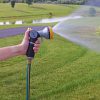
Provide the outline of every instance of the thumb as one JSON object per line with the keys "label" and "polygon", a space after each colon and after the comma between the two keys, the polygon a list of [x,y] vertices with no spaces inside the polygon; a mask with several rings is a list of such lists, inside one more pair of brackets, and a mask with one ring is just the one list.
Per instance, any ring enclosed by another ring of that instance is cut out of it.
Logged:
{"label": "thumb", "polygon": [[29,34],[32,29],[30,28],[29,27],[25,33],[24,38],[24,40],[29,40]]}

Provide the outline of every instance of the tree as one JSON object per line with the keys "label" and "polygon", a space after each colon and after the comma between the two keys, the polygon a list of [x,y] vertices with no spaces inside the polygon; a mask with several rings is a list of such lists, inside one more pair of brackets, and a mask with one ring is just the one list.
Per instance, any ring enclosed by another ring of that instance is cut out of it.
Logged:
{"label": "tree", "polygon": [[34,0],[26,0],[26,3],[29,5],[31,5],[33,1]]}
{"label": "tree", "polygon": [[15,6],[15,0],[11,0],[11,7],[14,8]]}

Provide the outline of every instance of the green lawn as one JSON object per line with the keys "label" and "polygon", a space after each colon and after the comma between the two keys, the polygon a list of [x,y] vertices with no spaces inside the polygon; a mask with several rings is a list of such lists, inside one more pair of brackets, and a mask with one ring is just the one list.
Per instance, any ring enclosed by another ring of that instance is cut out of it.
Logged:
{"label": "green lawn", "polygon": [[[64,6],[66,5],[62,5],[46,4],[34,4],[30,6],[29,6],[26,4],[20,3],[16,3],[15,8],[11,8],[10,3],[8,3],[4,4],[0,3],[0,21],[12,21],[12,22],[16,20],[22,20],[26,22],[32,22],[33,19],[37,19],[46,18],[58,16],[67,16],[69,13],[74,11],[78,6],[72,5],[66,6],[68,5]],[[52,15],[49,14],[51,13]]]}
{"label": "green lawn", "polygon": [[[100,100],[100,54],[97,53],[75,44],[55,34],[54,36],[54,40],[45,40],[45,38],[41,44],[41,47],[39,51],[36,55],[34,60],[32,64],[31,73],[31,100]],[[26,94],[26,56],[19,56],[7,60],[5,61],[0,61],[0,100],[25,100]],[[60,16],[67,15],[69,10],[68,9],[72,9],[70,11],[74,10],[72,6],[71,7],[54,5],[33,5],[29,7],[25,4],[17,4],[15,8],[11,8],[9,4],[0,4],[0,17],[5,16],[3,17],[8,17],[2,20],[9,20],[13,21],[17,19],[23,18],[23,20],[30,20],[34,18],[43,18],[48,16],[47,13],[52,11],[54,16]],[[23,37],[23,35],[19,35],[17,36],[16,36],[0,39],[0,47],[11,45],[14,45],[20,43]],[[8,26],[0,26],[0,29],[15,27],[19,27],[21,26],[14,25]],[[33,14],[34,11],[34,16],[31,18],[18,17],[24,15]],[[39,16],[41,11],[41,13],[46,14],[42,16]],[[9,16],[18,16],[13,18],[9,18]],[[7,13],[6,10],[11,11],[11,13]],[[30,24],[26,24],[25,26],[30,26]],[[65,11],[65,8],[68,10]],[[24,11],[24,13],[22,12],[20,11]],[[36,15],[38,16],[40,17],[36,17]],[[44,24],[47,25],[49,24]]]}
{"label": "green lawn", "polygon": [[13,25],[2,25],[1,24],[0,29],[6,29],[19,27],[24,27],[37,26],[53,26],[57,24],[58,23],[47,23],[43,24],[28,24],[16,25],[11,24]]}
{"label": "green lawn", "polygon": [[[48,41],[50,40],[43,40],[40,50],[36,55],[32,65],[31,74],[31,100],[100,100],[100,55],[83,47],[79,46],[64,39],[56,35],[55,35],[54,40]],[[25,84],[26,80],[25,81],[26,73],[26,57],[24,56],[20,56],[18,57],[12,58],[8,60],[0,62],[0,100],[25,100],[25,96],[26,86]],[[21,42],[23,36],[22,35],[18,35],[18,36],[11,37],[2,39],[0,39],[0,46],[5,46],[17,44]]]}

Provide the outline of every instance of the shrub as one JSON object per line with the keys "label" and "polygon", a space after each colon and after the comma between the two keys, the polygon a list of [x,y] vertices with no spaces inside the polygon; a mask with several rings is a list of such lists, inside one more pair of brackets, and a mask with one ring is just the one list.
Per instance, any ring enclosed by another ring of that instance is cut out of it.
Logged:
{"label": "shrub", "polygon": [[11,7],[14,8],[15,6],[15,0],[12,0],[11,3]]}

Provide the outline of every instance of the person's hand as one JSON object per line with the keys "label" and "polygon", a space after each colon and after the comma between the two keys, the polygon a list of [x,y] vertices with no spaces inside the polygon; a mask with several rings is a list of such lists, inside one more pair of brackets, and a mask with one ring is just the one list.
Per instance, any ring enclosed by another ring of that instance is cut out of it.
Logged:
{"label": "person's hand", "polygon": [[[21,49],[21,54],[25,55],[28,48],[29,42],[29,35],[30,29],[26,29],[28,30],[26,31],[22,42],[20,45]],[[39,38],[35,43],[33,49],[35,53],[37,53],[40,47],[40,43]]]}

